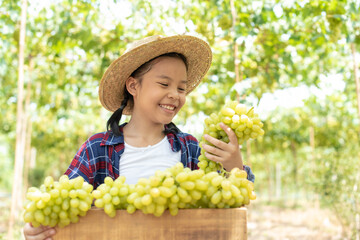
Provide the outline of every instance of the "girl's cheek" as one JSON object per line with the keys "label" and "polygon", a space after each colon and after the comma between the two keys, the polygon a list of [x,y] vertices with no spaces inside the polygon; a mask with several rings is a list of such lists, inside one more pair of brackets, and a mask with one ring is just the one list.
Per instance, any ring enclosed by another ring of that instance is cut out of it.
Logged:
{"label": "girl's cheek", "polygon": [[186,103],[186,98],[185,94],[182,98],[182,103],[181,107],[185,105],[184,104]]}

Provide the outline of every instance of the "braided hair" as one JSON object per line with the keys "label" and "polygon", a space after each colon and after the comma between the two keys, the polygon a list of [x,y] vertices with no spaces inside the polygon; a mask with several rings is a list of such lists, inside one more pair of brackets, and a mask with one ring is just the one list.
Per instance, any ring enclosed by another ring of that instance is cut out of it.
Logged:
{"label": "braided hair", "polygon": [[119,125],[122,115],[122,113],[124,109],[127,105],[128,101],[132,96],[131,95],[127,90],[125,87],[125,89],[124,98],[121,104],[120,108],[115,111],[108,120],[107,123],[107,129],[108,131],[111,130],[115,136],[120,136],[121,134],[121,133],[119,129]]}

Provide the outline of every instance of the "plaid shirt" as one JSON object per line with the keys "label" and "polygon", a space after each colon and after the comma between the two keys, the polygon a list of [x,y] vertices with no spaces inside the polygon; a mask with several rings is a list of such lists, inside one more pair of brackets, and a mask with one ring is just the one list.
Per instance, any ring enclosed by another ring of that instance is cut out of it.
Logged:
{"label": "plaid shirt", "polygon": [[[119,136],[115,136],[109,131],[93,135],[81,146],[65,173],[70,178],[74,178],[80,175],[86,181],[93,185],[95,188],[104,182],[105,177],[109,176],[115,179],[119,177],[119,163],[125,147],[123,135]],[[183,165],[193,170],[198,169],[197,164],[201,149],[196,138],[189,134],[180,132],[176,134],[170,133],[166,135],[173,151],[176,152],[181,151],[181,161]],[[255,178],[249,166],[244,166],[244,168],[248,174],[248,179],[254,182]],[[120,126],[120,132],[123,132],[123,126],[127,123],[125,123]]]}

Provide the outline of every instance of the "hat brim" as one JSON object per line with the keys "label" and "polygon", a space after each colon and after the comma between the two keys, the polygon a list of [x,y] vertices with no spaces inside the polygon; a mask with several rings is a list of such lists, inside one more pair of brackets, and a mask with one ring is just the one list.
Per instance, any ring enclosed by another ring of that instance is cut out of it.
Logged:
{"label": "hat brim", "polygon": [[[160,37],[156,40],[139,46],[127,52],[111,63],[111,64],[104,74],[101,80],[99,90],[99,99],[104,108],[113,112],[119,108],[123,99],[126,79],[137,69],[146,62],[156,57],[166,53],[174,52],[182,54],[186,57],[188,64],[188,77],[186,90],[186,94],[190,93],[193,89],[197,87],[209,69],[212,61],[212,54],[211,49],[206,42],[196,37],[183,35],[176,35],[178,36],[164,37]],[[131,109],[127,107],[123,110],[123,114],[127,115],[131,115]]]}

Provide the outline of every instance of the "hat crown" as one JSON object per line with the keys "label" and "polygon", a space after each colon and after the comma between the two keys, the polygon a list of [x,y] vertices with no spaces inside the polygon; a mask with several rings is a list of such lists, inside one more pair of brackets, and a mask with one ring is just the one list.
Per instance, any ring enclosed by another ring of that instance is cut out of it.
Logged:
{"label": "hat crown", "polygon": [[162,38],[164,37],[160,35],[152,35],[154,36],[149,36],[144,38],[140,40],[138,40],[132,43],[128,49],[126,49],[125,53],[132,51],[134,49],[143,45],[145,45],[151,42],[154,42],[161,39]]}

